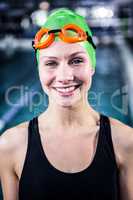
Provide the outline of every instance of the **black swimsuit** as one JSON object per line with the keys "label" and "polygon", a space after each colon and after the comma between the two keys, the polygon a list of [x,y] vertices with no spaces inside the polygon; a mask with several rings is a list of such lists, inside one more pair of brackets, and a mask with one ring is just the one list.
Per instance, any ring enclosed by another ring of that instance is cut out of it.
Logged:
{"label": "black swimsuit", "polygon": [[99,136],[96,150],[95,155],[91,164],[84,170],[80,172],[72,173],[68,173],[62,172],[55,168],[50,163],[47,159],[41,143],[41,141],[38,126],[38,119],[37,117],[30,121],[29,125],[28,136],[28,146],[25,160],[19,185],[19,200],[82,200],[119,200],[119,175],[114,153],[111,135],[110,123],[108,117],[101,114],[100,119],[100,125]]}

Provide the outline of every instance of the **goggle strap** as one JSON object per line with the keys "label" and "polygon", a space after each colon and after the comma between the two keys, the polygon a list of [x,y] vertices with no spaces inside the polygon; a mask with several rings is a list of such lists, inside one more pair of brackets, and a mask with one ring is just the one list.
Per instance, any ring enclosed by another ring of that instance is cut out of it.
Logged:
{"label": "goggle strap", "polygon": [[93,41],[91,36],[88,35],[88,32],[86,32],[87,36],[87,40],[90,44],[91,42],[91,46],[92,45],[95,50],[96,48],[96,46]]}
{"label": "goggle strap", "polygon": [[62,30],[60,29],[56,29],[48,31],[48,33],[53,33],[60,32]]}
{"label": "goggle strap", "polygon": [[35,51],[34,40],[32,40],[32,41],[32,46],[34,49]]}

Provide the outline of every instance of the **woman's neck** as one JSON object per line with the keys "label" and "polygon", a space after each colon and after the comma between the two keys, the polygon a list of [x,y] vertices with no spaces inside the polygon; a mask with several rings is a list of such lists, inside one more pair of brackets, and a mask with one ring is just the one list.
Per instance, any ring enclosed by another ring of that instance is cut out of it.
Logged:
{"label": "woman's neck", "polygon": [[[44,114],[44,118],[46,119],[47,118],[52,127],[61,127],[65,129],[65,128],[78,127],[83,126],[87,124],[89,125],[89,124],[93,126],[99,122],[99,114],[93,109],[92,108],[88,103],[87,105],[75,107],[68,107],[70,108],[62,107],[48,107],[48,108]],[[43,119],[43,113],[42,115],[42,121]]]}

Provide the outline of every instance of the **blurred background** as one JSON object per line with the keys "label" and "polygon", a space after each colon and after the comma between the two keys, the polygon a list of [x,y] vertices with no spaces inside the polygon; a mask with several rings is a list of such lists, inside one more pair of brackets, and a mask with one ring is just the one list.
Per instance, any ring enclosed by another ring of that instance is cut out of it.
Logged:
{"label": "blurred background", "polygon": [[[93,0],[51,0],[47,1],[33,0],[0,0],[0,134],[2,134],[5,130],[22,122],[29,120],[35,116],[37,116],[47,108],[48,101],[47,97],[43,92],[39,81],[38,76],[34,51],[32,48],[32,41],[36,32],[45,21],[49,13],[54,9],[62,7],[70,8],[85,17],[93,32],[93,38],[97,47],[96,53],[97,55],[97,61],[96,72],[93,79],[92,87],[88,94],[88,100],[94,109],[106,115],[111,116],[133,127],[133,77],[132,79],[133,70],[133,0],[107,0],[103,1]],[[2,193],[0,199],[2,200]]]}

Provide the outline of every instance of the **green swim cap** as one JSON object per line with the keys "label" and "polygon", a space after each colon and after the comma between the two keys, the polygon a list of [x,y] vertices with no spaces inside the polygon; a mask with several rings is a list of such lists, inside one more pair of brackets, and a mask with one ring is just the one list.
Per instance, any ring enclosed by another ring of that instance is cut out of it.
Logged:
{"label": "green swim cap", "polygon": [[[88,32],[88,35],[92,37],[92,33],[86,21],[83,17],[76,13],[68,9],[64,8],[60,8],[55,10],[48,16],[48,17],[45,23],[42,27],[44,27],[52,30],[55,29],[60,29],[66,25],[67,24],[73,24],[77,25],[86,32]],[[92,63],[92,67],[95,68],[96,66],[96,54],[95,50],[91,44],[87,41],[82,41],[84,42],[79,42],[86,50],[90,58]],[[39,50],[38,48],[36,52],[37,62],[39,61]]]}

